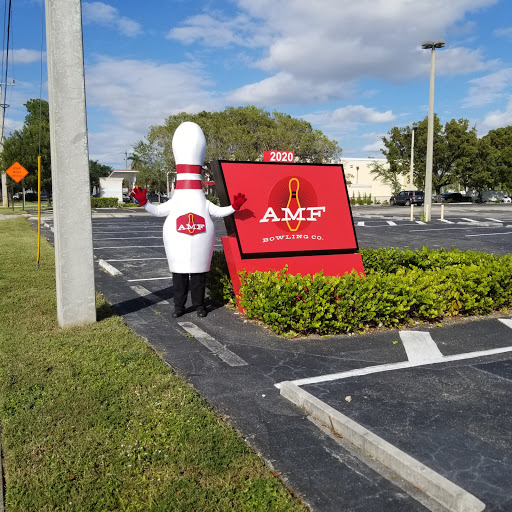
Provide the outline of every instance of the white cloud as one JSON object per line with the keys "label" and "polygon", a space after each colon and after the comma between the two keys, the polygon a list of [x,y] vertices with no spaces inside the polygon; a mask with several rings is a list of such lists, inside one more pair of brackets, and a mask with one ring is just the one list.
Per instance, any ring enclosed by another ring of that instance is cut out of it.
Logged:
{"label": "white cloud", "polygon": [[316,126],[320,126],[327,131],[335,130],[339,132],[346,132],[354,129],[354,127],[366,124],[381,123],[386,123],[394,120],[395,116],[391,110],[380,112],[373,108],[366,107],[362,105],[351,105],[331,111],[325,111],[304,115],[303,118]]}
{"label": "white cloud", "polygon": [[379,112],[375,109],[366,107],[362,105],[352,105],[346,107],[340,108],[333,111],[332,116],[333,120],[343,122],[374,123],[380,123],[393,121],[395,117],[390,109],[384,112]]}
{"label": "white cloud", "polygon": [[512,86],[512,67],[501,69],[493,73],[470,81],[470,87],[468,95],[463,105],[472,107],[486,105],[491,103],[503,97],[504,94],[509,91]]}
{"label": "white cloud", "polygon": [[177,40],[185,44],[190,44],[198,42],[211,47],[226,47],[234,45],[245,47],[249,47],[262,46],[268,44],[268,36],[264,28],[255,26],[247,15],[240,14],[229,20],[223,19],[219,16],[215,17],[210,14],[201,14],[189,17],[181,27],[175,27],[168,32],[167,38]]}
{"label": "white cloud", "polygon": [[499,37],[510,38],[512,38],[512,27],[509,27],[505,28],[495,29],[494,34]]}
{"label": "white cloud", "polygon": [[10,57],[9,56],[10,62],[14,62],[14,64],[30,64],[41,61],[42,57],[44,64],[46,61],[46,52],[43,53],[41,58],[41,50],[19,49],[15,49],[9,51]]}
{"label": "white cloud", "polygon": [[[238,0],[239,11],[229,20],[218,13],[209,13],[188,18],[181,26],[172,30],[168,36],[187,44],[198,42],[211,46],[240,46],[254,49],[261,46],[263,53],[258,56],[253,53],[254,66],[269,74],[269,78],[245,86],[232,93],[231,98],[241,101],[255,98],[258,104],[280,103],[284,95],[288,104],[302,102],[313,103],[347,96],[341,92],[346,83],[353,83],[366,78],[401,83],[413,78],[428,77],[430,66],[429,53],[421,49],[421,42],[428,39],[441,39],[453,29],[467,25],[465,17],[469,12],[494,5],[498,0],[432,0],[428,3],[404,0],[319,0],[312,2],[305,0]],[[456,75],[488,69],[497,62],[486,62],[481,49],[451,46],[448,39],[446,49],[437,52],[437,75]],[[290,88],[286,92],[281,89],[282,84]],[[303,87],[309,88],[309,94],[304,92]]]}
{"label": "white cloud", "polygon": [[184,63],[174,64],[161,64],[150,61],[117,60],[103,56],[97,63],[86,68],[86,82],[87,104],[89,111],[97,110],[103,113],[102,117],[108,120],[101,126],[90,126],[90,147],[93,154],[103,163],[110,165],[119,161],[119,148],[129,149],[139,140],[145,137],[152,125],[162,124],[168,116],[182,112],[196,113],[202,110],[216,110],[222,106],[219,100],[206,89],[212,85],[198,65]]}
{"label": "white cloud", "polygon": [[481,123],[479,123],[478,128],[479,135],[483,135],[489,131],[495,129],[512,125],[512,96],[510,96],[507,104],[504,110],[497,110],[489,112]]}
{"label": "white cloud", "polygon": [[118,9],[102,2],[84,2],[82,5],[83,20],[84,24],[93,23],[105,26],[114,26],[123,35],[130,37],[134,37],[142,33],[142,26],[137,22],[124,16],[121,16]]}
{"label": "white cloud", "polygon": [[241,103],[248,103],[260,106],[268,106],[273,104],[308,103],[320,103],[325,102],[332,98],[346,98],[353,90],[353,85],[349,82],[343,84],[339,82],[329,81],[317,83],[312,80],[298,78],[289,73],[283,72],[258,82],[246,85],[235,90],[228,94],[227,99],[230,102]]}
{"label": "white cloud", "polygon": [[378,155],[382,157],[381,149],[383,149],[384,145],[381,139],[377,139],[372,143],[363,146],[363,152],[370,154],[373,154],[377,153]]}

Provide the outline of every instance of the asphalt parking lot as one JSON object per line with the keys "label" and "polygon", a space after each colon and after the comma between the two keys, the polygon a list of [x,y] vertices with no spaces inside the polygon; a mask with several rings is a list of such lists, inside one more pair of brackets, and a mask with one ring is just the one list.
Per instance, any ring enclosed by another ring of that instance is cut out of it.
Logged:
{"label": "asphalt parking lot", "polygon": [[[93,214],[94,251],[96,260],[96,285],[130,327],[147,340],[176,373],[183,375],[247,440],[280,475],[282,479],[316,511],[401,511],[444,510],[442,500],[454,510],[480,510],[480,501],[490,511],[512,511],[512,467],[509,405],[512,399],[512,317],[508,315],[458,322],[441,326],[420,326],[410,331],[387,331],[365,335],[285,340],[248,321],[231,310],[210,305],[208,317],[201,319],[192,312],[176,320],[171,318],[173,292],[161,235],[162,219],[151,217],[138,209],[115,215],[100,210]],[[424,224],[417,215],[411,222],[409,207],[353,207],[353,213],[359,247],[456,247],[504,254],[512,252],[512,205],[446,205],[442,222],[435,204],[432,223]],[[346,441],[349,436],[321,418],[313,419],[316,409],[308,410],[308,398],[314,405],[333,410],[374,435],[435,473],[434,481],[441,489],[435,499],[421,491],[425,488],[400,476],[400,468],[388,469],[363,444],[360,448]],[[282,383],[292,383],[301,401],[281,396]],[[52,219],[46,218],[43,234],[52,241]],[[216,249],[221,249],[222,221],[217,223]]]}

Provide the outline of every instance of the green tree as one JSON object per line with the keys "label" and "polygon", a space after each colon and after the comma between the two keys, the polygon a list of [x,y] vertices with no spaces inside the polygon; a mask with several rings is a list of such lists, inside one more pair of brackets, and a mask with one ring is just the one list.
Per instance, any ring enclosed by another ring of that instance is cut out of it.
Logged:
{"label": "green tree", "polygon": [[402,180],[399,179],[404,174],[401,172],[397,172],[396,169],[392,169],[389,165],[384,164],[380,162],[375,161],[370,164],[370,173],[374,175],[380,179],[383,183],[388,184],[391,188],[393,196],[395,195],[401,190],[402,186]]}
{"label": "green tree", "polygon": [[[144,161],[143,150],[147,151],[149,146],[156,148],[164,173],[175,170],[175,165],[172,149],[172,137],[177,127],[184,121],[193,121],[201,126],[207,141],[207,150],[205,160],[205,172],[209,174],[210,162],[217,159],[252,161],[261,161],[265,150],[279,150],[294,151],[297,162],[320,163],[331,162],[341,155],[341,149],[336,142],[329,139],[318,130],[314,130],[309,123],[278,112],[270,113],[252,106],[234,108],[229,107],[219,112],[201,112],[197,114],[182,113],[168,117],[163,126],[152,126],[146,141],[140,141],[133,152]],[[151,158],[146,160],[151,163]]]}
{"label": "green tree", "polygon": [[461,161],[458,170],[458,180],[466,190],[472,190],[477,192],[480,201],[482,201],[484,191],[494,188],[494,175],[493,171],[498,154],[497,150],[491,146],[488,139],[484,138],[478,139],[476,147],[476,154],[471,158],[466,158]]}
{"label": "green tree", "polygon": [[100,164],[97,160],[89,160],[89,165],[90,181],[91,193],[94,187],[99,187],[99,178],[109,176],[113,170],[113,168],[109,166]]}
{"label": "green tree", "polygon": [[136,162],[138,171],[137,183],[140,184],[150,192],[154,192],[160,195],[167,189],[167,174],[168,170],[162,149],[156,141],[139,141],[134,148],[134,155],[131,162]]}
{"label": "green tree", "polygon": [[22,128],[13,132],[9,137],[5,139],[2,152],[0,156],[0,166],[4,171],[17,160],[29,173],[24,179],[25,187],[37,190],[38,172],[38,155],[41,155],[41,190],[46,192],[50,201],[52,190],[49,115],[48,101],[36,99],[30,99],[24,105],[28,111]]}
{"label": "green tree", "polygon": [[[478,151],[478,141],[475,128],[469,128],[469,121],[465,119],[453,119],[442,126],[437,115],[434,115],[433,143],[432,186],[439,198],[442,186],[457,185],[472,159],[476,158]],[[382,137],[385,149],[381,150],[386,157],[390,166],[390,172],[398,177],[407,174],[410,170],[412,134],[412,127],[408,126],[404,128],[394,127],[388,133],[388,137]],[[426,162],[428,117],[417,124],[414,149],[414,182],[417,187],[424,189]]]}
{"label": "green tree", "polygon": [[508,126],[489,131],[489,133],[482,138],[488,144],[493,155],[491,162],[492,183],[492,187],[496,189],[502,189],[508,192],[512,191],[512,126]]}

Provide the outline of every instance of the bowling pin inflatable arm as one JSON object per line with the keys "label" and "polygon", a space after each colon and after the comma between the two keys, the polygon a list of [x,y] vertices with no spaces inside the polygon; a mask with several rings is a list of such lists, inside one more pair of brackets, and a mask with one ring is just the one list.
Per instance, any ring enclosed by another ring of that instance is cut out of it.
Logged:
{"label": "bowling pin inflatable arm", "polygon": [[237,212],[240,208],[247,200],[244,194],[240,193],[239,193],[235,195],[233,199],[232,206]]}
{"label": "bowling pin inflatable arm", "polygon": [[146,196],[146,189],[142,189],[140,186],[136,186],[132,191],[130,194],[134,199],[137,203],[143,206],[148,202],[148,200]]}

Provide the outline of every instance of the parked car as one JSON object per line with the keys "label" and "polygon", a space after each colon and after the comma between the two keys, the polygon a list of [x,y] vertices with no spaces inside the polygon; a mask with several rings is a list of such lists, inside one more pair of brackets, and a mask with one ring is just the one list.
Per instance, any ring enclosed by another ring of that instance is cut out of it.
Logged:
{"label": "parked car", "polygon": [[395,195],[390,198],[390,205],[404,205],[408,206],[412,204],[422,205],[424,202],[424,192],[416,190],[417,191],[402,191]]}
{"label": "parked car", "polygon": [[448,193],[442,193],[441,196],[441,202],[472,202],[472,198],[468,196],[465,196],[460,193],[456,192],[452,192]]}
{"label": "parked car", "polygon": [[508,196],[504,196],[502,199],[502,202],[507,203],[511,203],[512,201],[512,197]]}

